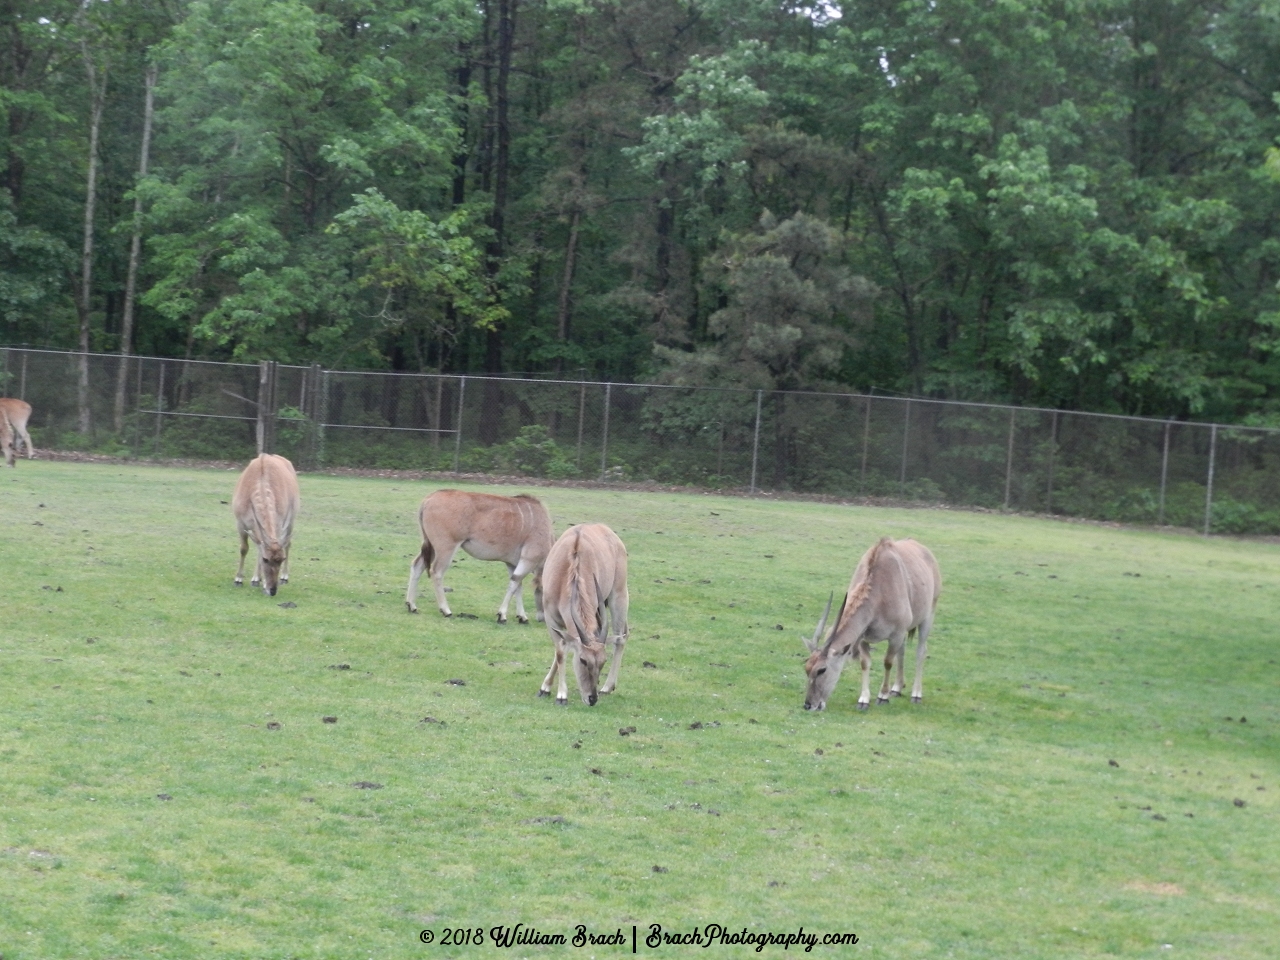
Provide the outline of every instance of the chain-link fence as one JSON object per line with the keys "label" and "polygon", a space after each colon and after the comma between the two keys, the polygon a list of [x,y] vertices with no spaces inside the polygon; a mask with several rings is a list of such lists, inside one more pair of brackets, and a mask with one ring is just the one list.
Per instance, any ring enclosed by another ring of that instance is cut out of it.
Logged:
{"label": "chain-link fence", "polygon": [[33,405],[31,427],[36,448],[89,450],[143,458],[248,459],[261,450],[283,453],[304,469],[344,466],[617,481],[644,481],[752,491],[785,491],[953,504],[1141,523],[1168,524],[1226,533],[1280,533],[1280,430],[883,396],[779,392],[448,375],[339,371],[264,363],[253,365],[0,348],[0,394],[24,398]]}

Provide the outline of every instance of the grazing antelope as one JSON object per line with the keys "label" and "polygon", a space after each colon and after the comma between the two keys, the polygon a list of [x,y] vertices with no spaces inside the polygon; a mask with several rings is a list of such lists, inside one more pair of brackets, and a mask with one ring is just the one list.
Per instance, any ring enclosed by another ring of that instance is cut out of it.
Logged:
{"label": "grazing antelope", "polygon": [[418,512],[423,541],[421,551],[412,562],[405,601],[409,611],[417,614],[416,600],[420,578],[425,571],[432,581],[439,610],[446,617],[453,615],[445,597],[443,578],[460,546],[475,559],[504,561],[509,571],[509,584],[497,615],[498,623],[506,623],[509,603],[514,594],[519,623],[529,623],[523,603],[522,582],[527,573],[533,572],[537,620],[543,621],[542,568],[554,540],[552,521],[544,505],[534,497],[525,494],[509,497],[446,489],[436,491],[424,499]]}
{"label": "grazing antelope", "polygon": [[6,461],[10,466],[14,466],[15,453],[14,436],[20,437],[25,447],[27,459],[34,459],[34,449],[26,427],[32,411],[31,405],[23,400],[14,398],[0,398],[0,440]]}
{"label": "grazing antelope", "polygon": [[[864,554],[857,566],[831,634],[824,645],[821,639],[831,607],[830,599],[812,638],[804,638],[811,653],[805,665],[808,683],[804,706],[806,710],[823,710],[844,666],[856,652],[862,668],[862,685],[857,707],[866,711],[870,701],[870,646],[884,639],[889,641],[884,663],[885,677],[877,699],[880,704],[901,693],[904,686],[904,656],[908,633],[917,632],[916,669],[911,701],[921,703],[923,666],[941,584],[940,570],[932,553],[913,539],[896,541],[884,537]],[[897,681],[890,687],[890,677],[896,661]]]}
{"label": "grazing antelope", "polygon": [[[566,659],[571,661],[583,702],[594,707],[599,695],[614,692],[628,632],[627,552],[622,542],[608,526],[601,524],[581,524],[570,528],[556,542],[546,560],[543,582],[546,595],[546,623],[555,648],[551,667],[540,688],[539,696],[548,696],[558,673],[557,705],[567,705]],[[606,657],[606,643],[611,638],[614,655],[604,687],[597,687]],[[610,632],[606,632],[606,608],[609,616]]]}
{"label": "grazing antelope", "polygon": [[239,479],[232,500],[232,507],[241,541],[239,566],[234,581],[237,586],[242,585],[245,559],[250,537],[258,546],[258,557],[251,585],[259,584],[270,597],[276,595],[279,584],[289,580],[288,559],[293,523],[299,508],[299,491],[296,473],[291,462],[282,456],[262,454],[249,463]]}

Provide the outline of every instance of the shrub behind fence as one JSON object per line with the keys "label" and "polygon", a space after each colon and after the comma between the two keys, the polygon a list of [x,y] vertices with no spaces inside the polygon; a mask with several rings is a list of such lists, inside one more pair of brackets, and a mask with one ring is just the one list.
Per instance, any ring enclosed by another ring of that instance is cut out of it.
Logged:
{"label": "shrub behind fence", "polygon": [[[31,426],[37,448],[98,451],[132,457],[246,460],[261,450],[283,453],[305,470],[341,466],[679,484],[751,491],[782,491],[943,503],[1141,523],[1172,524],[1225,533],[1280,533],[1280,430],[884,396],[759,391],[450,375],[336,371],[263,362],[255,365],[0,348],[0,393],[29,400],[34,409]],[[86,368],[89,432],[80,430],[80,385]]]}

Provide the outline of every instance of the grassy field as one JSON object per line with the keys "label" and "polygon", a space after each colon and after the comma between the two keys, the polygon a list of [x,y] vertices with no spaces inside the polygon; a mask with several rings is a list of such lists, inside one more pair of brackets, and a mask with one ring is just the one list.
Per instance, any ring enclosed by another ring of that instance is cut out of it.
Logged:
{"label": "grassy field", "polygon": [[[572,690],[567,709],[535,696],[552,651],[544,627],[492,621],[506,581],[502,566],[465,559],[451,570],[453,619],[406,613],[403,598],[423,482],[304,475],[291,582],[274,598],[232,586],[237,550],[229,502],[235,473],[25,460],[0,476],[0,550],[8,600],[0,636],[0,956],[18,958],[431,958],[494,955],[488,929],[520,922],[548,934],[625,932],[626,946],[516,946],[502,956],[629,955],[634,924],[640,955],[754,956],[750,946],[645,946],[652,923],[679,934],[717,922],[732,931],[857,933],[857,946],[814,946],[812,956],[1274,958],[1280,934],[1280,546],[993,515],[599,490],[542,489],[558,529],[587,519],[609,522],[629,546],[632,631],[617,693],[587,709]],[[900,700],[858,714],[856,672],[846,673],[823,715],[803,712],[803,644],[831,590],[842,592],[858,556],[880,535],[915,536],[935,551],[945,580],[919,707]],[[482,946],[442,946],[446,928],[484,928]]]}

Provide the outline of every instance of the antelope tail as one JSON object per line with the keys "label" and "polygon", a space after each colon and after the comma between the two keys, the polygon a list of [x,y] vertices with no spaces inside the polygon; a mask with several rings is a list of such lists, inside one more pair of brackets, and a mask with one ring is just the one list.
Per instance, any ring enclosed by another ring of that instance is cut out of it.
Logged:
{"label": "antelope tail", "polygon": [[589,606],[585,603],[580,590],[581,568],[580,547],[581,535],[579,531],[575,536],[574,548],[571,555],[567,574],[570,586],[570,605],[571,617],[578,634],[579,642],[588,643],[593,639],[599,639],[597,631],[589,631],[585,622],[592,619],[588,614],[595,614],[595,619],[602,622],[598,608],[598,592],[594,602]]}

